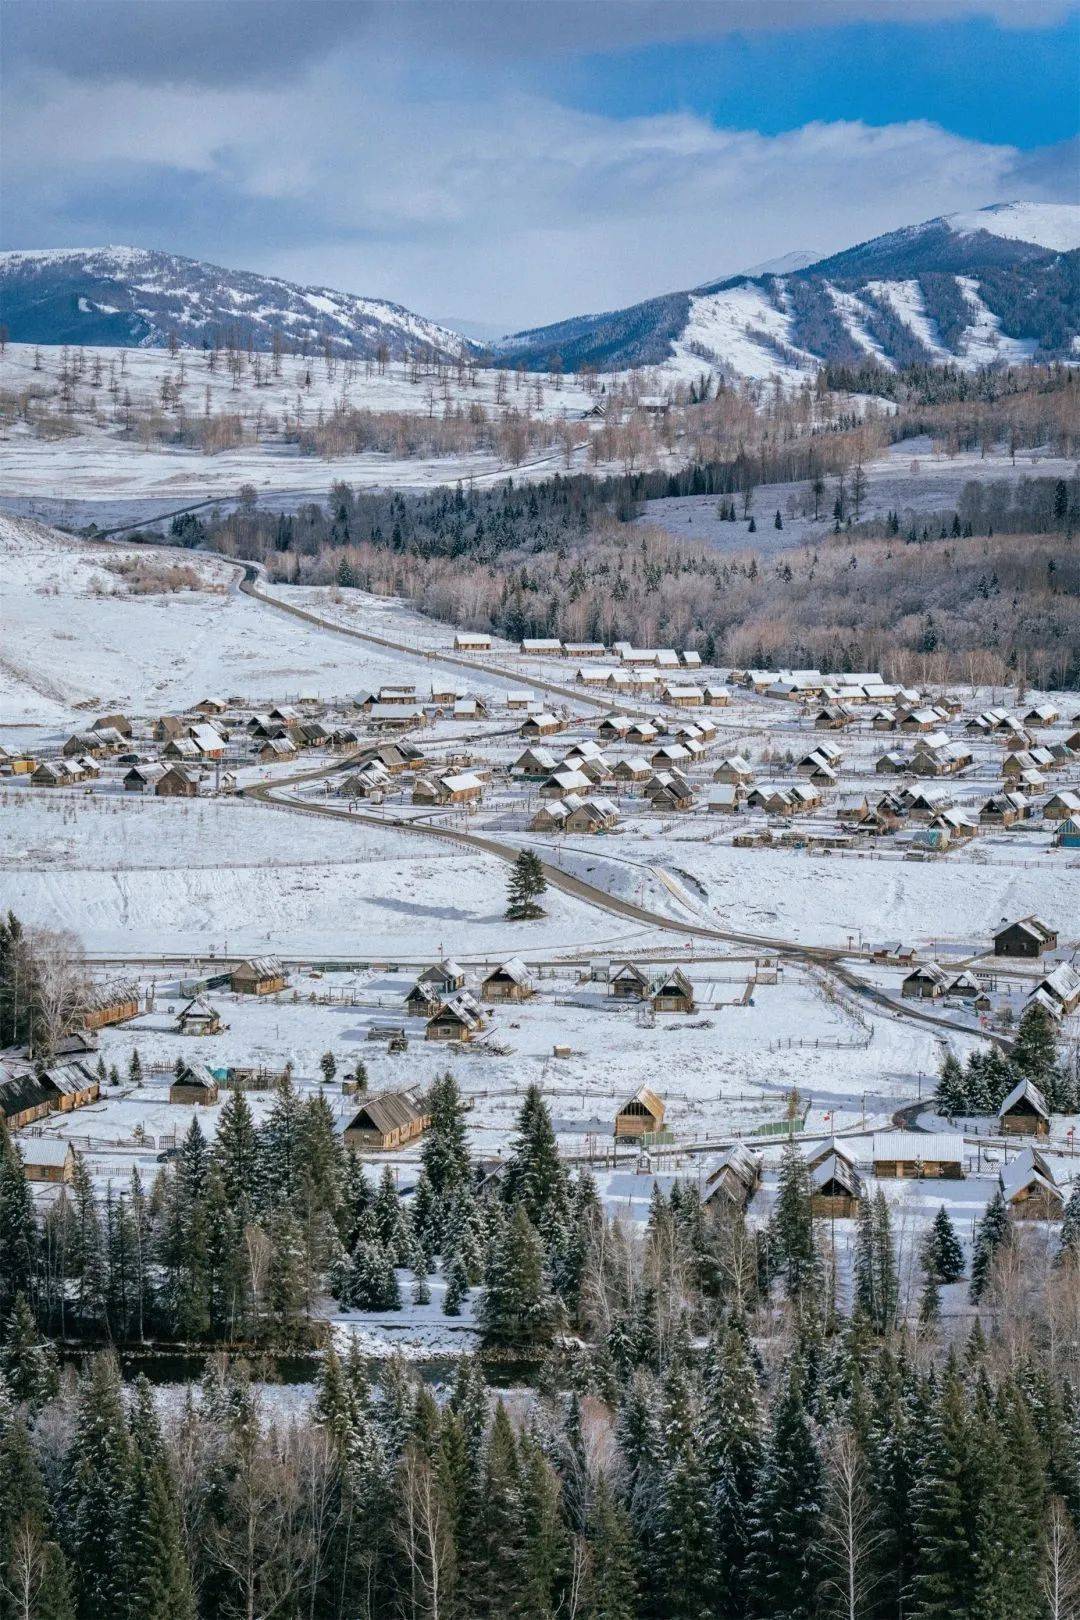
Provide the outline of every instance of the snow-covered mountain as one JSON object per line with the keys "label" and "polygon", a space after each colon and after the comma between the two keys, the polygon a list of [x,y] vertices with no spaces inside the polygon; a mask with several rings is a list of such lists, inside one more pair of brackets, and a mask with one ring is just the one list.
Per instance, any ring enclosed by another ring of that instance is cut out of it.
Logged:
{"label": "snow-covered mountain", "polygon": [[951,362],[970,369],[993,363],[1080,356],[1080,205],[1013,202],[935,219],[883,235],[809,264],[798,254],[692,290],[662,296],[625,309],[580,317],[503,338],[498,353],[509,362],[546,369],[556,355],[569,371],[588,365],[604,371],[663,364],[688,375],[708,366],[750,378],[794,377],[829,363],[858,369],[869,362],[888,368],[920,362]]}
{"label": "snow-covered mountain", "polygon": [[229,342],[269,350],[278,339],[290,347],[308,346],[317,353],[329,341],[334,351],[374,359],[384,348],[388,358],[398,360],[425,352],[454,358],[471,345],[457,333],[393,303],[221,267],[198,260],[152,250],[117,246],[103,248],[0,252],[0,303],[10,339],[27,343],[163,347],[174,339],[184,348]]}

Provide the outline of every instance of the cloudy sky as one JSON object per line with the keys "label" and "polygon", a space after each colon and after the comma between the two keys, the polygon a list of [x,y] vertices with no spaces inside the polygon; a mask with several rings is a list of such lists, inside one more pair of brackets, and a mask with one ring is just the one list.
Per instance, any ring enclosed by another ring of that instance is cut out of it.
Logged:
{"label": "cloudy sky", "polygon": [[5,0],[2,246],[33,247],[135,243],[397,300],[426,314],[509,330],[693,285],[793,250],[825,253],[905,223],[1009,198],[1077,201],[1080,12],[1067,0]]}

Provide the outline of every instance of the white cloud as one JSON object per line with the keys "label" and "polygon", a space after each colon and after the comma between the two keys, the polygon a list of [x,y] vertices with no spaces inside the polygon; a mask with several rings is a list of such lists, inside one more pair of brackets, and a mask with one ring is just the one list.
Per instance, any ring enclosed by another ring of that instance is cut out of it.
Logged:
{"label": "white cloud", "polygon": [[[199,90],[120,84],[102,90],[49,73],[24,82],[8,99],[8,186],[32,190],[65,175],[70,209],[110,171],[155,176],[175,191],[168,241],[144,242],[384,296],[412,305],[518,326],[624,303],[712,279],[793,248],[826,252],[927,216],[1003,199],[1019,156],[1013,148],[974,142],[922,121],[873,128],[854,122],[815,123],[779,136],[718,128],[695,114],[619,119],[576,111],[537,97],[508,93],[488,102],[408,99],[393,70],[343,60],[283,89]],[[274,224],[238,252],[228,226],[184,207],[184,175],[206,181]]]}

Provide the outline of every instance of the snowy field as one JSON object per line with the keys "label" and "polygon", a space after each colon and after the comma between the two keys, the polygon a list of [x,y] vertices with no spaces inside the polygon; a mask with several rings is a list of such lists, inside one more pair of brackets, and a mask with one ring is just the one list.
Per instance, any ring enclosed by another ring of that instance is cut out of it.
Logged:
{"label": "snowy field", "polygon": [[[407,680],[429,690],[432,672],[429,661],[343,638],[271,611],[236,590],[237,567],[188,551],[138,550],[71,538],[31,520],[0,516],[0,563],[3,569],[4,636],[0,649],[0,724],[71,719],[76,710],[129,708],[152,715],[192,704],[211,694],[280,702],[301,693],[332,699]],[[204,589],[133,596],[107,565],[134,557],[161,568],[174,563],[195,570]],[[400,640],[409,642],[421,618],[414,614],[403,622]],[[376,633],[388,633],[391,610],[379,618]],[[452,633],[442,628],[438,638],[443,646],[452,645]],[[484,683],[470,673],[460,685]]]}
{"label": "snowy field", "polygon": [[[965,484],[972,481],[987,482],[1076,477],[1076,462],[1025,449],[1015,455],[935,454],[928,436],[902,441],[864,465],[866,492],[861,509],[862,519],[879,518],[897,510],[903,530],[910,517],[953,510]],[[750,510],[756,521],[756,533],[749,533],[741,501],[737,499],[738,522],[718,518],[716,496],[669,497],[645,503],[637,520],[642,525],[659,526],[679,538],[706,543],[725,553],[755,552],[766,556],[815,540],[827,541],[832,534],[836,479],[829,476],[818,519],[800,514],[802,506],[811,496],[808,481],[759,485],[754,491]],[[781,512],[783,530],[774,529],[775,511]]]}

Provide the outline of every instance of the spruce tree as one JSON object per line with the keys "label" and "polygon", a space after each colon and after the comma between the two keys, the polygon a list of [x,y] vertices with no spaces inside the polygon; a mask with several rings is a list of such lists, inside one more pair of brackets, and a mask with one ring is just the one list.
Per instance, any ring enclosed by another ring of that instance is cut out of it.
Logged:
{"label": "spruce tree", "polygon": [[567,1220],[569,1209],[569,1185],[565,1167],[561,1161],[548,1107],[538,1086],[530,1083],[519,1114],[518,1130],[502,1180],[503,1199],[511,1206],[523,1205],[533,1227],[546,1236]]}
{"label": "spruce tree", "polygon": [[585,1620],[637,1620],[637,1582],[635,1572],[634,1541],[629,1518],[613,1492],[605,1475],[601,1475],[594,1488],[588,1522],[588,1543],[590,1558],[586,1577]]}
{"label": "spruce tree", "polygon": [[21,1155],[5,1124],[0,1120],[0,1317],[10,1311],[17,1297],[31,1293],[37,1252],[37,1232],[32,1198]]}
{"label": "spruce tree", "polygon": [[660,1486],[655,1525],[655,1546],[661,1611],[672,1620],[712,1620],[718,1576],[707,1463],[704,1455],[698,1406],[683,1368],[673,1365],[666,1382],[661,1428]]}
{"label": "spruce tree", "polygon": [[751,1516],[751,1543],[746,1572],[757,1614],[764,1620],[816,1620],[817,1593],[821,1575],[822,1464],[806,1410],[800,1368],[792,1361],[776,1402],[759,1472]]}
{"label": "spruce tree", "polygon": [[27,1403],[34,1411],[57,1393],[58,1377],[55,1355],[50,1345],[40,1336],[25,1296],[20,1294],[16,1297],[0,1343],[0,1377],[15,1401]]}
{"label": "spruce tree", "polygon": [[457,1316],[461,1314],[461,1307],[468,1294],[468,1278],[462,1256],[458,1253],[453,1256],[447,1275],[447,1284],[444,1296],[443,1309],[445,1316]]}
{"label": "spruce tree", "polygon": [[911,1511],[916,1554],[911,1585],[911,1614],[918,1620],[954,1620],[957,1615],[966,1613],[976,1574],[968,1529],[979,1504],[973,1499],[971,1450],[973,1442],[961,1386],[955,1368],[950,1366],[932,1403],[919,1439]]}
{"label": "spruce tree", "polygon": [[1071,1261],[1080,1263],[1080,1176],[1074,1179],[1065,1208],[1059,1238],[1058,1262]]}
{"label": "spruce tree", "polygon": [[129,1424],[131,1439],[131,1468],[125,1511],[126,1585],[130,1620],[195,1620],[196,1608],[175,1485],[166,1457],[149,1386],[143,1377],[137,1383]]}
{"label": "spruce tree", "polygon": [[235,1084],[220,1111],[211,1158],[220,1172],[229,1206],[245,1217],[258,1206],[259,1143],[250,1107],[242,1089]]}
{"label": "spruce tree", "polygon": [[522,1552],[521,1611],[540,1620],[552,1620],[564,1610],[570,1561],[570,1550],[560,1480],[537,1437],[527,1431],[519,1440],[519,1465],[521,1485],[523,1545]]}
{"label": "spruce tree", "polygon": [[319,1066],[322,1077],[322,1084],[327,1085],[332,1084],[337,1072],[337,1061],[332,1051],[327,1050],[322,1055],[319,1061]]}
{"label": "spruce tree", "polygon": [[1059,1107],[1058,1091],[1061,1078],[1056,1031],[1053,1020],[1045,1008],[1037,1002],[1033,1002],[1025,1010],[1020,1020],[1009,1059],[1014,1068],[1041,1089],[1051,1110]]}
{"label": "spruce tree", "polygon": [[761,1461],[761,1418],[757,1377],[744,1327],[736,1323],[710,1348],[704,1371],[702,1424],[704,1453],[708,1474],[711,1528],[716,1569],[715,1596],[717,1609],[737,1620],[746,1612],[746,1586],[744,1574],[751,1534],[750,1517],[757,1475]]}
{"label": "spruce tree", "polygon": [[477,1313],[485,1345],[491,1347],[538,1348],[550,1343],[555,1323],[555,1311],[546,1276],[543,1248],[523,1204],[518,1206],[493,1248],[485,1276],[485,1288]]}
{"label": "spruce tree", "polygon": [[971,1265],[970,1295],[973,1303],[980,1303],[991,1279],[995,1262],[1012,1241],[1012,1230],[1007,1206],[1000,1188],[988,1204],[976,1228]]}
{"label": "spruce tree", "polygon": [[521,1472],[516,1439],[504,1404],[498,1401],[486,1448],[478,1532],[479,1555],[474,1602],[477,1614],[489,1620],[498,1620],[520,1612],[522,1591],[522,1557],[524,1522]]}
{"label": "spruce tree", "polygon": [[819,1286],[821,1269],[814,1236],[809,1175],[806,1162],[795,1143],[791,1141],[785,1148],[780,1170],[777,1196],[771,1224],[772,1246],[781,1266],[788,1298],[795,1299]]}
{"label": "spruce tree", "polygon": [[80,1381],[76,1403],[74,1436],[67,1456],[61,1490],[61,1508],[65,1545],[76,1577],[78,1620],[126,1614],[126,1557],[127,1515],[132,1469],[131,1444],[124,1418],[119,1371],[115,1358],[107,1353],[96,1356]]}
{"label": "spruce tree", "polygon": [[508,884],[508,895],[506,917],[512,920],[532,920],[546,915],[539,901],[548,888],[540,858],[532,851],[522,850],[514,862]]}
{"label": "spruce tree", "polygon": [[962,1277],[964,1269],[963,1249],[945,1206],[940,1205],[924,1244],[923,1257],[925,1267],[942,1283],[953,1283]]}

